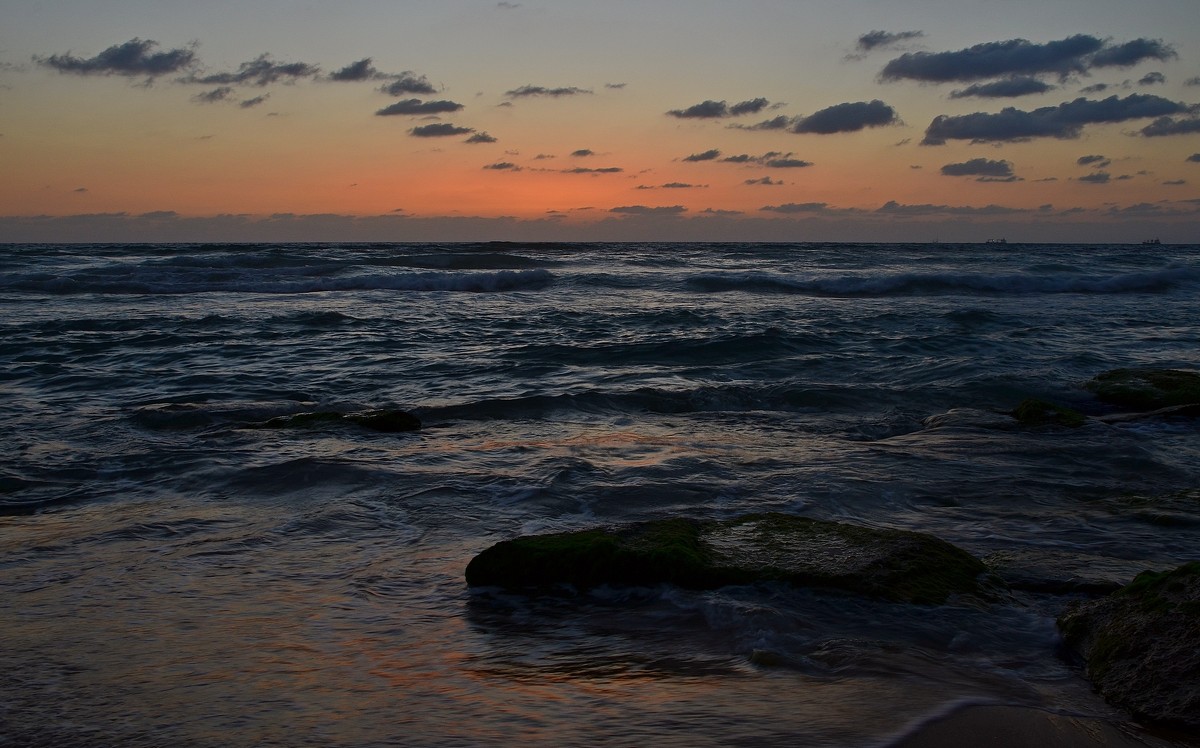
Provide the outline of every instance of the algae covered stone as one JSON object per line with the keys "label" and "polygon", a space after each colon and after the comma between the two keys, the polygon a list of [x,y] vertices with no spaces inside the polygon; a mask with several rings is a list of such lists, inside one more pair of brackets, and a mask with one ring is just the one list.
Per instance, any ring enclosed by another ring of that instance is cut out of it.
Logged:
{"label": "algae covered stone", "polygon": [[1139,410],[1153,410],[1168,407],[1200,403],[1200,373],[1185,370],[1144,368],[1124,368],[1103,373],[1090,380],[1085,386],[1101,400],[1110,404]]}
{"label": "algae covered stone", "polygon": [[1073,428],[1083,426],[1087,418],[1082,414],[1074,410],[1035,398],[1023,400],[1010,414],[1023,426],[1064,426]]}
{"label": "algae covered stone", "polygon": [[1200,733],[1200,560],[1167,572],[1142,572],[1134,581],[1106,598],[1074,605],[1057,620],[1068,645],[1082,654],[1090,680],[1108,701],[1131,712],[1138,719],[1174,726]]}
{"label": "algae covered stone", "polygon": [[723,520],[668,519],[618,527],[522,537],[501,542],[475,556],[465,573],[470,586],[497,586],[514,589],[570,584],[583,589],[605,584],[646,586],[666,583],[694,589],[709,589],[731,584],[778,581],[800,586],[841,590],[888,600],[926,604],[941,604],[954,594],[982,594],[986,567],[971,555],[933,536],[914,532],[878,529],[776,513],[764,513]]}

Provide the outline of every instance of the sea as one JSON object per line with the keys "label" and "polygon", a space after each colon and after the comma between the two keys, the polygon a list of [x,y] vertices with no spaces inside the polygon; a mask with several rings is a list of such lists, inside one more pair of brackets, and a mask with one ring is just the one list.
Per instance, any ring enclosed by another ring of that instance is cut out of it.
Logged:
{"label": "sea", "polygon": [[[1200,245],[529,243],[259,244],[14,244],[0,247],[0,746],[796,746],[888,746],[964,704],[1008,704],[1135,725],[1095,693],[1062,641],[1054,620],[1071,602],[1200,557],[1200,421],[1185,418],[1091,419],[1083,427],[1020,427],[1006,414],[1026,398],[1041,398],[1097,417],[1114,413],[1084,387],[1093,376],[1120,367],[1200,368]],[[987,561],[1015,584],[1006,596],[926,607],[767,584],[695,592],[671,587],[564,589],[546,596],[467,587],[463,571],[474,555],[505,538],[674,517],[722,518],[760,510],[933,534]],[[261,428],[268,420],[308,413],[352,414],[389,408],[416,414],[424,427],[406,434],[371,431],[346,420]]]}

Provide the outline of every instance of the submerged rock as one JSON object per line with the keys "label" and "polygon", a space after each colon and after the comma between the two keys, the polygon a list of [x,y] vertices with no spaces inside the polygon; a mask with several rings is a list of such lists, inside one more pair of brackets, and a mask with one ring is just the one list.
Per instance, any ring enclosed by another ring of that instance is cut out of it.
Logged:
{"label": "submerged rock", "polygon": [[1023,400],[1010,414],[1021,426],[1062,426],[1076,428],[1084,425],[1087,419],[1084,415],[1074,410],[1035,398]]}
{"label": "submerged rock", "polygon": [[311,428],[326,424],[351,423],[367,429],[381,432],[394,433],[418,430],[422,427],[421,421],[414,415],[405,411],[395,410],[374,410],[357,413],[345,413],[325,411],[306,412],[272,418],[258,426],[262,428]]}
{"label": "submerged rock", "polygon": [[604,584],[642,586],[669,583],[696,590],[763,581],[783,581],[797,586],[835,589],[888,600],[924,604],[942,604],[953,594],[987,594],[982,579],[988,570],[979,560],[945,541],[923,533],[877,529],[768,512],[724,520],[667,519],[614,528],[522,537],[498,543],[475,556],[465,571],[470,586],[499,586],[511,589],[569,584],[586,589]]}
{"label": "submerged rock", "polygon": [[1140,720],[1178,727],[1200,734],[1200,560],[1167,572],[1142,572],[1133,582],[1104,599],[1072,605],[1057,621],[1067,643],[1084,657],[1089,678],[1107,701],[1128,710]]}
{"label": "submerged rock", "polygon": [[1200,403],[1200,373],[1175,369],[1127,368],[1106,372],[1095,377],[1084,386],[1099,399],[1114,405],[1141,410],[1151,410]]}

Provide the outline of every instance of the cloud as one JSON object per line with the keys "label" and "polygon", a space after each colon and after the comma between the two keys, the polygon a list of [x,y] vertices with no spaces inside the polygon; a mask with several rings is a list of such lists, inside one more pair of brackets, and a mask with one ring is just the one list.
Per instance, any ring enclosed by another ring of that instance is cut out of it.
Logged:
{"label": "cloud", "polygon": [[477,132],[463,142],[472,144],[491,143],[497,142],[497,139],[486,132]]}
{"label": "cloud", "polygon": [[73,190],[71,190],[75,193],[79,193],[80,194],[89,192],[88,188],[84,187],[80,187]]}
{"label": "cloud", "polygon": [[329,79],[335,81],[362,81],[375,79],[381,75],[373,66],[372,59],[368,57],[350,64],[343,68],[330,74]]}
{"label": "cloud", "polygon": [[34,61],[41,65],[66,73],[82,75],[118,75],[130,77],[154,77],[183,71],[193,66],[196,60],[194,49],[180,48],[159,52],[155,51],[159,46],[156,41],[135,38],[123,44],[111,46],[92,58],[75,57],[69,53],[44,57],[34,56]]}
{"label": "cloud", "polygon": [[914,39],[923,37],[924,33],[920,31],[888,32],[875,30],[862,35],[858,38],[856,46],[859,50],[866,51],[890,47]]}
{"label": "cloud", "polygon": [[500,171],[504,170],[509,171],[520,171],[523,169],[514,163],[510,162],[496,162],[482,167],[483,169]]}
{"label": "cloud", "polygon": [[1111,164],[1111,160],[1102,155],[1086,155],[1078,158],[1076,163],[1081,166],[1089,166],[1095,168],[1105,168]]}
{"label": "cloud", "polygon": [[1109,84],[1101,83],[1097,83],[1080,89],[1080,93],[1088,94],[1101,93],[1107,90],[1111,87]]}
{"label": "cloud", "polygon": [[575,168],[562,170],[561,173],[576,174],[591,174],[614,173],[619,173],[624,171],[619,167],[607,167],[593,168],[577,167]]}
{"label": "cloud", "polygon": [[1078,178],[1078,181],[1094,184],[1107,184],[1111,179],[1111,173],[1104,171],[1098,171]]}
{"label": "cloud", "polygon": [[828,204],[823,202],[809,202],[807,203],[787,203],[779,205],[768,205],[760,208],[761,211],[781,213],[786,214],[809,213],[822,213],[828,210]]}
{"label": "cloud", "polygon": [[1090,35],[1079,34],[1061,40],[1038,44],[1021,39],[982,43],[956,51],[932,53],[926,52],[907,53],[890,61],[879,74],[882,81],[912,80],[931,83],[967,82],[1012,76],[1031,76],[1043,74],[1056,74],[1062,79],[1074,74],[1083,74],[1096,67],[1127,67],[1148,59],[1165,60],[1175,56],[1174,50],[1160,40],[1138,39],[1118,46]]}
{"label": "cloud", "polygon": [[773,168],[800,168],[812,166],[812,162],[792,158],[793,152],[784,153],[771,151],[759,156],[753,156],[749,154],[740,154],[726,157],[720,160],[725,163],[750,164],[755,164]]}
{"label": "cloud", "polygon": [[779,186],[785,184],[785,182],[781,180],[773,180],[769,175],[761,178],[744,180],[744,184],[749,185]]}
{"label": "cloud", "polygon": [[898,117],[894,109],[877,99],[869,102],[857,102],[838,104],[818,111],[806,117],[797,118],[790,130],[795,133],[805,133],[828,134],[858,131],[868,127],[886,126],[898,122]]}
{"label": "cloud", "polygon": [[393,96],[398,96],[406,94],[422,94],[426,95],[435,93],[436,90],[423,74],[419,76],[409,70],[402,73],[383,77],[388,77],[392,80],[380,87],[380,91]]}
{"label": "cloud", "polygon": [[526,85],[519,88],[508,91],[504,94],[510,98],[518,98],[544,96],[555,98],[566,96],[570,96],[588,94],[593,94],[592,90],[576,87],[568,87],[550,88],[539,86]]}
{"label": "cloud", "polygon": [[1196,163],[1200,163],[1200,153],[1194,153],[1185,159],[1186,162]]}
{"label": "cloud", "polygon": [[795,120],[785,115],[779,115],[774,118],[757,123],[753,125],[745,125],[738,123],[728,125],[729,128],[755,131],[772,130],[781,130],[786,129],[793,124]]}
{"label": "cloud", "polygon": [[605,83],[605,88],[618,90],[623,89],[627,86],[627,83],[622,82],[620,83]]}
{"label": "cloud", "polygon": [[681,189],[706,188],[708,185],[700,185],[678,182],[669,182],[657,186],[649,185],[639,185],[634,189],[643,190],[666,189]]}
{"label": "cloud", "polygon": [[777,158],[773,159],[769,159],[762,163],[766,166],[772,168],[800,168],[812,166],[812,162],[798,159],[786,158]]}
{"label": "cloud", "polygon": [[434,123],[413,128],[409,131],[411,135],[418,137],[438,137],[451,136],[465,134],[474,132],[473,128],[461,127],[448,123]]}
{"label": "cloud", "polygon": [[682,159],[685,162],[694,162],[709,161],[717,159],[720,155],[721,152],[717,149],[710,149],[710,150],[699,153],[692,154]]}
{"label": "cloud", "polygon": [[950,99],[958,99],[970,97],[989,98],[1011,98],[1048,92],[1056,87],[1032,77],[1024,76],[1015,76],[988,83],[974,84],[964,89],[955,90],[950,93]]}
{"label": "cloud", "polygon": [[1028,111],[1007,107],[995,114],[980,112],[959,116],[940,115],[931,122],[925,133],[923,145],[942,145],[948,140],[969,140],[977,142],[997,142],[1023,140],[1038,137],[1052,137],[1062,139],[1078,138],[1084,125],[1121,122],[1133,119],[1180,113],[1190,109],[1186,105],[1153,95],[1131,94],[1123,99],[1115,95],[1102,100],[1090,100],[1082,97],[1069,102]]}
{"label": "cloud", "polygon": [[941,174],[949,176],[973,176],[999,178],[1013,177],[1012,164],[1006,160],[991,160],[984,158],[975,158],[964,162],[947,164],[941,167]]}
{"label": "cloud", "polygon": [[503,1],[497,3],[497,8],[505,10],[513,10],[517,9],[521,7],[521,3],[515,3]]}
{"label": "cloud", "polygon": [[1137,81],[1139,85],[1145,86],[1165,83],[1166,79],[1164,74],[1160,72],[1149,72]]}
{"label": "cloud", "polygon": [[245,109],[253,108],[266,102],[270,95],[268,94],[264,94],[259,96],[244,100],[239,103],[239,107]]}
{"label": "cloud", "polygon": [[212,74],[204,76],[192,76],[181,80],[187,83],[230,85],[246,85],[265,86],[282,80],[292,82],[299,79],[315,77],[320,72],[319,67],[300,62],[284,63],[273,61],[268,54],[264,54],[251,61],[241,63],[237,71]]}
{"label": "cloud", "polygon": [[1140,131],[1144,137],[1154,137],[1200,133],[1200,118],[1181,119],[1177,120],[1163,115]]}
{"label": "cloud", "polygon": [[191,97],[191,100],[198,103],[215,103],[227,100],[234,93],[234,89],[228,86],[224,86],[208,91],[197,94]]}
{"label": "cloud", "polygon": [[669,110],[666,114],[677,118],[690,119],[713,119],[740,116],[760,112],[771,103],[766,99],[760,97],[730,105],[724,100],[720,101],[708,100],[681,110]]}
{"label": "cloud", "polygon": [[1188,79],[1183,84],[1190,87],[1196,86],[1200,86],[1200,76],[1196,76]]}
{"label": "cloud", "polygon": [[1179,186],[1187,184],[1187,180],[1183,179],[1178,179],[1174,180],[1164,181],[1160,184],[1171,186]]}
{"label": "cloud", "polygon": [[915,216],[945,214],[952,215],[982,215],[986,216],[1019,214],[1029,212],[1025,209],[1013,208],[991,204],[982,207],[937,205],[929,204],[900,204],[893,200],[886,203],[875,211],[875,213],[906,216]]}
{"label": "cloud", "polygon": [[610,208],[608,212],[630,215],[651,215],[655,216],[674,215],[678,215],[687,211],[686,207],[679,205],[654,207],[642,205],[632,205],[628,206],[619,206]]}
{"label": "cloud", "polygon": [[423,101],[414,98],[399,101],[377,111],[376,115],[381,116],[404,115],[409,116],[448,113],[458,111],[465,107],[461,104],[449,100]]}
{"label": "cloud", "polygon": [[595,155],[594,151],[587,149],[579,149],[574,151],[570,155],[573,157],[586,157]]}

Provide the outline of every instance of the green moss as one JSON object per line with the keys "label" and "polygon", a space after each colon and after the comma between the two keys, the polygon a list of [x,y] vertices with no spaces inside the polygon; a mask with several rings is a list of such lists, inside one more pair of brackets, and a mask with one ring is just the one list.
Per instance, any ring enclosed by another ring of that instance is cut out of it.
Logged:
{"label": "green moss", "polygon": [[1141,410],[1152,410],[1173,406],[1200,403],[1200,373],[1169,369],[1129,368],[1113,370],[1099,375],[1084,385],[1101,400],[1116,405]]}
{"label": "green moss", "polygon": [[1084,425],[1087,418],[1077,411],[1042,400],[1031,398],[1023,401],[1010,413],[1022,426],[1060,425],[1074,428]]}

